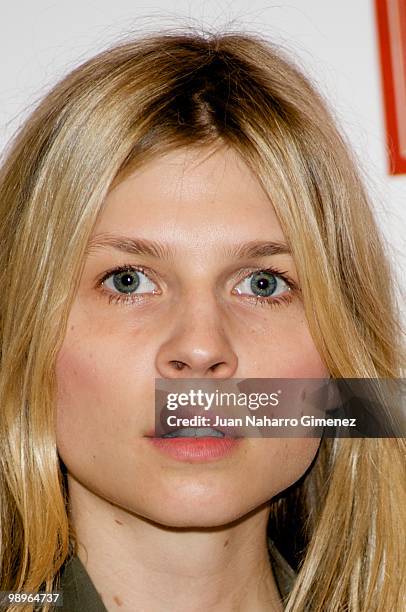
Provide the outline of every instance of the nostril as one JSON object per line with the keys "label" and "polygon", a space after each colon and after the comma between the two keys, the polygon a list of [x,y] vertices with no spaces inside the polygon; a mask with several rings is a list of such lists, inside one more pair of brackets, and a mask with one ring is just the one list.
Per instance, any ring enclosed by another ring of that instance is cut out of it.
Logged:
{"label": "nostril", "polygon": [[214,372],[218,367],[219,366],[220,366],[225,362],[219,362],[210,367],[210,370]]}
{"label": "nostril", "polygon": [[171,361],[171,362],[177,370],[182,370],[185,366],[186,364],[184,362],[178,361],[174,360],[176,361]]}

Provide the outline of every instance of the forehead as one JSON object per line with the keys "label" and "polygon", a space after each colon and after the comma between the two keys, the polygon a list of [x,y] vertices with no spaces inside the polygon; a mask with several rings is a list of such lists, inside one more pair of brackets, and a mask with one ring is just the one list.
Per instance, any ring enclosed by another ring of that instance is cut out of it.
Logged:
{"label": "forehead", "polygon": [[248,240],[263,239],[283,240],[284,236],[271,202],[254,174],[239,155],[231,148],[222,147],[217,149],[201,148],[183,148],[172,151],[145,163],[112,189],[107,197],[93,233],[114,232],[125,234],[134,233],[138,236],[152,239],[164,239],[181,243],[208,246],[212,241],[234,242],[235,237]]}

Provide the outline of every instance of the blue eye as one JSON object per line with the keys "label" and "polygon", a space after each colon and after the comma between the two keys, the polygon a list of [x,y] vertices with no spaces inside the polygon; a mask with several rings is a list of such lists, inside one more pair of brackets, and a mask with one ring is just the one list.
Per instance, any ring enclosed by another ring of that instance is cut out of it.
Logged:
{"label": "blue eye", "polygon": [[262,270],[253,273],[244,278],[235,289],[238,294],[253,295],[251,296],[262,298],[275,298],[280,296],[280,294],[290,289],[289,283],[282,276],[269,271]]}
{"label": "blue eye", "polygon": [[127,267],[123,268],[120,268],[111,272],[103,279],[102,284],[114,293],[131,295],[132,294],[137,294],[154,293],[157,287],[143,271],[135,269],[131,267]]}
{"label": "blue eye", "polygon": [[[259,305],[277,306],[290,303],[293,298],[293,294],[299,290],[297,285],[285,272],[281,272],[275,269],[258,270],[245,277],[232,292],[252,300]],[[98,285],[111,302],[127,304],[138,302],[144,299],[143,296],[160,294],[160,290],[143,269],[129,265],[123,265],[107,272],[102,279],[98,281]]]}

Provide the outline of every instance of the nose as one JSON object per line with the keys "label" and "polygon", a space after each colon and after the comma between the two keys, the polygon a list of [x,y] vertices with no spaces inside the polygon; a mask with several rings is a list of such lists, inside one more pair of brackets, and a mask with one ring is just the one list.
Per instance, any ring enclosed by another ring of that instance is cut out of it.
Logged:
{"label": "nose", "polygon": [[191,303],[187,308],[178,309],[177,318],[169,336],[160,347],[155,364],[161,378],[230,378],[234,376],[238,365],[238,358],[221,324],[221,318],[217,311],[217,307],[206,300],[203,308],[194,308]]}

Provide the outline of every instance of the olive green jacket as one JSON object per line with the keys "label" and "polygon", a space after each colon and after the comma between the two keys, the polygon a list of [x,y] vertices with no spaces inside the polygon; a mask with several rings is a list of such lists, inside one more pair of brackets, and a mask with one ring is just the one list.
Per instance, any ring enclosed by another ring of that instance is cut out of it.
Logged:
{"label": "olive green jacket", "polygon": [[[66,563],[61,574],[60,590],[63,598],[63,606],[54,609],[59,610],[66,612],[107,612],[102,600],[78,556],[73,556]],[[296,576],[293,570],[284,558],[279,552],[271,540],[268,538],[268,545],[271,564],[275,578],[281,597],[285,598],[291,590]]]}

